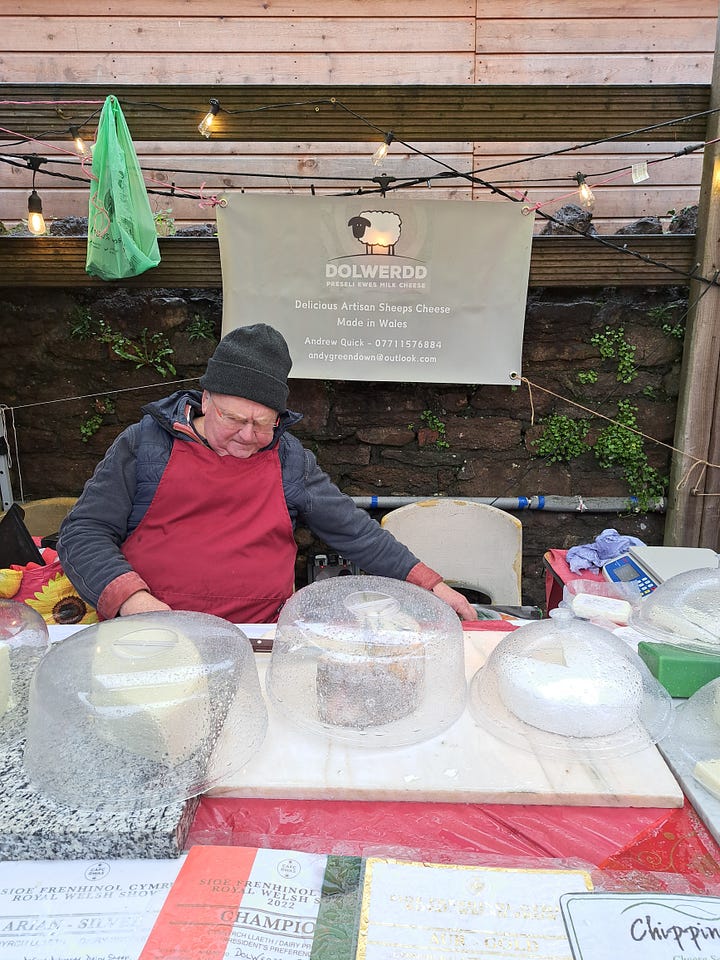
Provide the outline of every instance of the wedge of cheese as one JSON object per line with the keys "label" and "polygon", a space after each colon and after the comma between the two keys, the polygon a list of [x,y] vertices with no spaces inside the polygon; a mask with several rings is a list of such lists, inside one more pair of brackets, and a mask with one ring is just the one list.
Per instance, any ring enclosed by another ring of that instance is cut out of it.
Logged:
{"label": "wedge of cheese", "polygon": [[693,777],[700,783],[716,798],[720,799],[720,759],[713,759],[697,762],[693,770]]}
{"label": "wedge of cheese", "polygon": [[208,683],[204,664],[195,644],[179,631],[162,626],[128,624],[121,619],[100,624],[92,663],[90,688],[87,698],[99,736],[137,755],[173,766],[192,756],[209,735],[211,720]]}
{"label": "wedge of cheese", "polygon": [[677,608],[656,606],[652,607],[652,614],[648,619],[647,624],[650,628],[655,627],[681,640],[695,641],[715,647],[720,646],[720,634],[718,626],[713,617],[704,614],[700,611],[685,604],[681,604]]}

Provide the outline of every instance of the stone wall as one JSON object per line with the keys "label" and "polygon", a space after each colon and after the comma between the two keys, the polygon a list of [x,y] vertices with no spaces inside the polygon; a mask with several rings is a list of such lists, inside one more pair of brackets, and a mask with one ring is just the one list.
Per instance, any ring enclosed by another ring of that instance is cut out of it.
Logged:
{"label": "stone wall", "polygon": [[[530,497],[537,494],[590,497],[626,497],[629,488],[619,468],[602,469],[591,451],[563,464],[538,457],[533,444],[545,429],[538,421],[552,413],[589,417],[567,399],[615,417],[618,399],[629,398],[637,408],[638,428],[656,440],[672,444],[686,298],[684,288],[656,289],[531,290],[527,307],[523,373],[536,387],[521,387],[292,380],[289,404],[306,415],[296,432],[342,489],[352,496]],[[112,287],[105,290],[0,290],[4,347],[0,369],[0,402],[11,409],[5,412],[12,457],[11,480],[16,500],[77,494],[118,431],[138,417],[141,405],[184,386],[195,387],[220,332],[221,294],[214,290],[135,290]],[[546,549],[588,542],[608,526],[653,544],[662,543],[664,516],[654,511],[599,514],[573,510],[567,513],[522,512],[524,543],[523,601],[543,605],[542,555]],[[621,329],[624,343],[633,348],[634,377],[627,383],[619,381],[617,358],[604,357],[592,337]],[[321,547],[306,531],[299,531],[298,583],[304,583],[306,556]],[[644,441],[649,463],[665,475],[668,471],[669,450]],[[593,418],[588,439],[592,442],[606,422]],[[146,351],[135,363],[116,352]],[[173,353],[158,358],[158,345],[166,342]],[[170,361],[177,373],[157,371]],[[194,338],[201,331],[211,338]]]}

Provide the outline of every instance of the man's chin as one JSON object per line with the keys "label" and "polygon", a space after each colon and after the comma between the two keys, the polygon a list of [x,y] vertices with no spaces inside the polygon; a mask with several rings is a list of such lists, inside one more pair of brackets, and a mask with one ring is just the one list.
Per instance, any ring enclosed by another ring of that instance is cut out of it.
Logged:
{"label": "man's chin", "polygon": [[233,444],[226,449],[227,454],[235,458],[242,459],[246,459],[252,456],[259,449],[255,447],[246,447],[241,445]]}

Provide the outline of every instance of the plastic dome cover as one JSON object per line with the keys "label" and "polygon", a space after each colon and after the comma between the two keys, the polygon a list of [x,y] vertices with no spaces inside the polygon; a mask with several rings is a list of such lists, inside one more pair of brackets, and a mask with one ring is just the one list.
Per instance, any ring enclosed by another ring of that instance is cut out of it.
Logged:
{"label": "plastic dome cover", "polygon": [[669,694],[655,679],[638,655],[622,640],[609,631],[560,611],[554,618],[524,625],[500,641],[470,683],[470,711],[477,722],[498,738],[520,748],[542,755],[617,757],[640,751],[664,736],[672,721],[672,702]]}
{"label": "plastic dome cover", "polygon": [[451,608],[427,590],[395,579],[369,576],[340,576],[315,582],[297,591],[285,604],[280,615],[266,679],[267,692],[272,702],[290,719],[306,729],[358,745],[393,747],[427,740],[452,724],[462,713],[466,700],[462,623]]}
{"label": "plastic dome cover", "polygon": [[709,652],[709,648],[720,647],[720,569],[703,568],[684,572],[668,579],[645,598],[630,618],[630,625],[653,641],[678,644]]}
{"label": "plastic dome cover", "polygon": [[695,692],[691,697],[677,705],[675,709],[675,721],[670,738],[680,751],[683,759],[683,765],[691,776],[715,797],[720,800],[720,677],[710,682]]}
{"label": "plastic dome cover", "polygon": [[0,750],[7,750],[25,736],[28,685],[33,671],[49,644],[49,631],[41,615],[25,603],[0,598]]}
{"label": "plastic dome cover", "polygon": [[75,808],[91,807],[114,808],[162,806],[198,795],[231,772],[213,765],[210,779],[210,761],[218,738],[230,736],[237,748],[227,762],[235,772],[257,751],[266,733],[267,717],[251,643],[240,629],[220,618],[201,613],[169,611],[125,617],[92,625],[52,646],[35,671],[31,684],[24,766],[32,785],[55,800]]}

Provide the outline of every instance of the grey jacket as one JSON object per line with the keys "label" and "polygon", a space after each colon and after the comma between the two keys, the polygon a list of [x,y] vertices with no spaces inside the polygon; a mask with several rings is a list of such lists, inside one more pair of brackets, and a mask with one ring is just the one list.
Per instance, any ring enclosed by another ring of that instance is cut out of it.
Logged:
{"label": "grey jacket", "polygon": [[[61,525],[58,547],[59,558],[69,578],[85,601],[97,606],[104,591],[114,580],[133,571],[120,548],[144,516],[168,461],[173,443],[198,442],[176,428],[178,423],[186,423],[187,405],[200,413],[200,391],[179,391],[167,398],[143,407],[143,419],[122,431],[88,481],[78,501]],[[411,581],[430,588],[441,578],[420,563],[416,557],[341,491],[319,467],[315,458],[287,429],[300,420],[302,415],[288,411],[283,414],[271,445],[278,447],[284,493],[293,528],[298,524],[305,526],[319,539],[370,574],[406,580],[412,569]]]}

